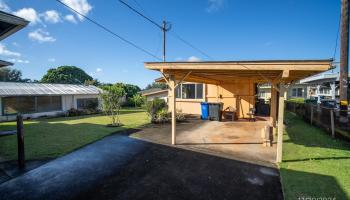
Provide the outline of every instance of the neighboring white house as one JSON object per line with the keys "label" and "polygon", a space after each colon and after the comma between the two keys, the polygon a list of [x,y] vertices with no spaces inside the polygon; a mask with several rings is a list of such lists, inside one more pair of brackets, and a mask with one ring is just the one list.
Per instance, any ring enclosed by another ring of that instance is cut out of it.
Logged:
{"label": "neighboring white house", "polygon": [[17,113],[22,113],[24,118],[35,118],[45,116],[51,116],[62,115],[72,108],[77,109],[85,109],[93,102],[97,102],[100,107],[101,101],[98,95],[103,91],[95,86],[76,85],[68,84],[53,84],[31,83],[4,82],[0,82],[0,121],[15,120]]}
{"label": "neighboring white house", "polygon": [[301,81],[301,82],[309,85],[308,90],[308,95],[312,98],[317,99],[319,103],[321,99],[329,99],[338,100],[339,96],[339,73],[324,73],[322,74],[321,74],[309,77],[302,80]]}
{"label": "neighboring white house", "polygon": [[157,88],[153,88],[155,89],[144,90],[140,92],[142,96],[145,96],[147,101],[151,101],[155,98],[164,99],[166,103],[168,100],[168,89],[162,90],[164,89]]}

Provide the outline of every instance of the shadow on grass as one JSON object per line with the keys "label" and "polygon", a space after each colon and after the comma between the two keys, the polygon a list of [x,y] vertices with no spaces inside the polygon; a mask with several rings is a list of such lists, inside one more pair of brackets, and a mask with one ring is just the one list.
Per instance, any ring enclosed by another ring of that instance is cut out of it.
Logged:
{"label": "shadow on grass", "polygon": [[286,112],[286,119],[287,125],[285,129],[290,139],[284,141],[284,143],[292,143],[309,147],[318,147],[322,148],[335,149],[346,150],[350,151],[350,144],[344,141],[338,139],[334,139],[329,135],[319,128],[310,125],[304,122],[301,118],[290,112]]}
{"label": "shadow on grass", "polygon": [[344,200],[349,198],[345,192],[334,177],[320,174],[312,173],[281,168],[280,173],[282,178],[284,194],[284,198],[287,200],[292,199],[340,199]]}

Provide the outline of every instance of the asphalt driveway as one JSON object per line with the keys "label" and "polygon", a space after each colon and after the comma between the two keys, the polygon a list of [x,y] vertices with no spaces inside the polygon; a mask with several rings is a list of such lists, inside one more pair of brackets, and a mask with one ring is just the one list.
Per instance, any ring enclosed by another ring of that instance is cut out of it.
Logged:
{"label": "asphalt driveway", "polygon": [[126,135],[113,135],[85,147],[48,163],[0,185],[0,199],[110,199],[272,199],[283,199],[279,178],[279,174],[277,169],[214,156],[192,151],[155,144],[131,138]]}

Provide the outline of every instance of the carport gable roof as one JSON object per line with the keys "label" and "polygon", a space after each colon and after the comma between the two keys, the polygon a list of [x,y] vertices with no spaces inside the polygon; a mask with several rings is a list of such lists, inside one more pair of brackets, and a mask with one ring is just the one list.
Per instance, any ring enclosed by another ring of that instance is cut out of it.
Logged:
{"label": "carport gable roof", "polygon": [[174,75],[177,80],[192,82],[199,82],[213,84],[217,84],[227,82],[232,82],[246,80],[252,80],[256,82],[278,82],[291,83],[306,77],[323,72],[332,68],[333,59],[324,59],[320,60],[269,60],[235,61],[216,61],[194,62],[145,62],[145,68],[153,70],[157,70],[163,73],[165,76]]}

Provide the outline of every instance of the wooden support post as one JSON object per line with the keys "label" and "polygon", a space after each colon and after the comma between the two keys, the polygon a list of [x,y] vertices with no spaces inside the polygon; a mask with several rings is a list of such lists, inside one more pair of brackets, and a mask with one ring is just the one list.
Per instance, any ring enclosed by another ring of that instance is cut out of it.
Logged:
{"label": "wooden support post", "polygon": [[17,134],[18,152],[18,165],[20,169],[23,169],[25,166],[25,161],[24,146],[24,142],[23,125],[23,119],[22,115],[18,115],[17,118]]}
{"label": "wooden support post", "polygon": [[279,91],[280,89],[279,98],[278,117],[278,127],[277,146],[277,151],[276,162],[279,163],[282,161],[282,150],[283,136],[284,128],[283,124],[284,116],[284,107],[285,95],[285,91],[284,84],[281,83],[280,86]]}
{"label": "wooden support post", "polygon": [[171,111],[171,116],[172,122],[171,121],[172,128],[171,126],[172,133],[172,137],[171,144],[174,145],[176,144],[176,82],[175,75],[170,75],[169,78],[169,87],[170,93],[169,95],[170,99],[169,103],[169,107]]}
{"label": "wooden support post", "polygon": [[335,138],[334,121],[334,112],[332,108],[330,111],[331,126],[332,136],[332,138]]}
{"label": "wooden support post", "polygon": [[273,132],[275,135],[276,130],[276,126],[277,110],[277,90],[273,87],[271,85],[271,92],[270,109],[270,115],[272,119]]}

